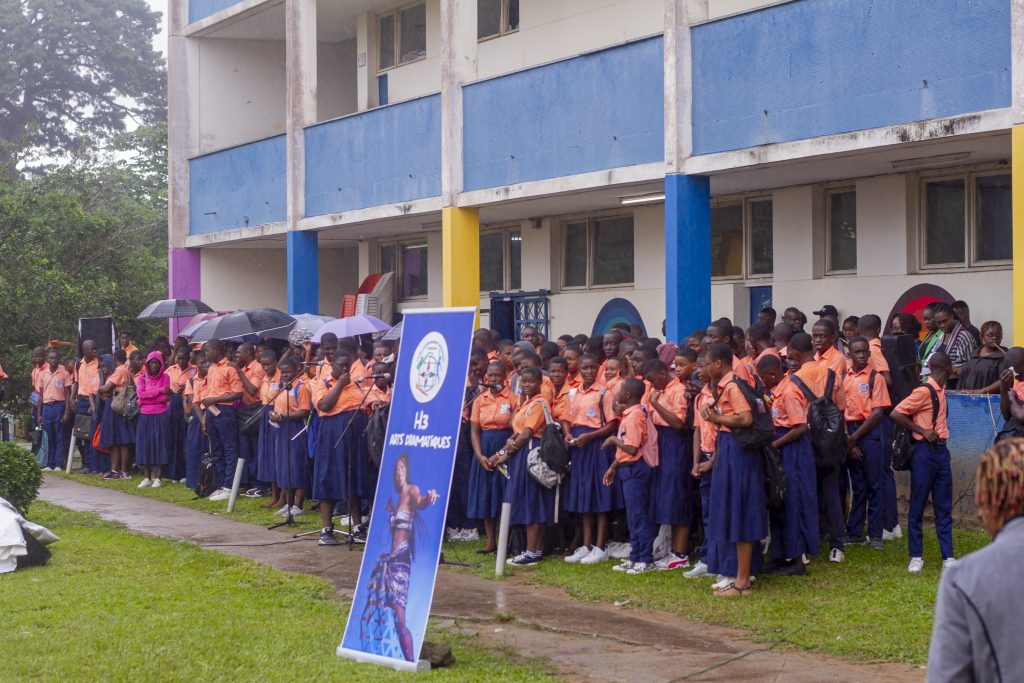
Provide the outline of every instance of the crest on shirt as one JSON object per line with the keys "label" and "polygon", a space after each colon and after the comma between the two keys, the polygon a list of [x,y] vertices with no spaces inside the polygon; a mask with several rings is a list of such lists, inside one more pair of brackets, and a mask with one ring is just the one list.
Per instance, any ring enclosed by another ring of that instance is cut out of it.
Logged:
{"label": "crest on shirt", "polygon": [[860,384],[858,388],[859,392],[863,394],[867,394],[869,390],[868,385],[866,384]]}
{"label": "crest on shirt", "polygon": [[418,344],[412,358],[409,378],[411,390],[416,401],[420,403],[426,403],[435,398],[443,385],[448,367],[448,348],[444,338],[439,332],[429,332]]}

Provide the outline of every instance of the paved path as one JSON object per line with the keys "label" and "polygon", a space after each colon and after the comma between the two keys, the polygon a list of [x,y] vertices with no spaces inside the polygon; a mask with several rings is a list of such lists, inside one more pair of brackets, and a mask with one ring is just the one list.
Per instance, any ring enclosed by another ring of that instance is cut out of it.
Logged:
{"label": "paved path", "polygon": [[[894,664],[860,664],[829,656],[798,651],[776,651],[745,639],[743,633],[729,628],[700,624],[667,613],[617,608],[613,605],[574,600],[558,589],[517,583],[514,579],[498,582],[447,571],[440,573],[432,610],[434,620],[454,620],[486,642],[511,645],[517,653],[549,659],[567,679],[578,681],[747,681],[817,682],[822,681],[923,681],[925,672],[921,668]],[[331,581],[342,593],[352,596],[362,554],[342,548],[320,548],[313,541],[263,546],[286,538],[282,533],[143,497],[71,481],[48,474],[40,494],[42,500],[123,523],[132,530],[195,543],[229,554],[245,557],[282,570],[314,574]],[[514,623],[496,618],[499,613],[520,615]]]}

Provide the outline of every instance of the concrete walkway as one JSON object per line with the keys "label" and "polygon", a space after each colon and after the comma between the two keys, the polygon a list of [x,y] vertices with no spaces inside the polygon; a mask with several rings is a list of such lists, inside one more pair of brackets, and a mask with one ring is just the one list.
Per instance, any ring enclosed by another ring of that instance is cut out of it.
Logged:
{"label": "concrete walkway", "polygon": [[[612,605],[577,601],[558,589],[528,585],[511,580],[496,582],[444,570],[439,576],[432,609],[433,620],[458,620],[461,629],[475,632],[477,638],[488,643],[508,645],[523,655],[547,658],[566,678],[576,681],[792,681],[924,681],[922,668],[893,664],[860,664],[829,656],[798,651],[777,651],[745,639],[743,633],[729,628],[696,623],[668,613],[618,608]],[[362,554],[342,547],[318,548],[312,535],[309,540],[270,546],[288,538],[284,534],[163,502],[71,481],[48,474],[40,494],[41,500],[123,523],[130,529],[167,538],[191,542],[229,554],[248,558],[282,570],[313,574],[331,581],[342,593],[352,596]],[[518,615],[514,622],[496,616],[508,614]],[[343,624],[339,615],[338,636],[340,641]]]}

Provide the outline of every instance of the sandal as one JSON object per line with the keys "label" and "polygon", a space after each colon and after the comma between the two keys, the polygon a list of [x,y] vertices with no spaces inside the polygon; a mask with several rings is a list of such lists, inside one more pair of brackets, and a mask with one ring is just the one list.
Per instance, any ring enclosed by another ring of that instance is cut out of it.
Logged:
{"label": "sandal", "polygon": [[714,595],[717,597],[739,597],[748,595],[752,593],[752,586],[742,589],[736,586],[735,582],[731,582],[723,588],[714,591]]}

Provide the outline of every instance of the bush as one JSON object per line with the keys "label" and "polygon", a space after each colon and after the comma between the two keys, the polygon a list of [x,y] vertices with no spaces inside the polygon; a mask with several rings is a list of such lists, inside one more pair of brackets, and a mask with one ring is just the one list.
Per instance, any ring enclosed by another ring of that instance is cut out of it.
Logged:
{"label": "bush", "polygon": [[43,479],[42,473],[34,456],[28,451],[11,442],[0,443],[0,497],[4,498],[13,504],[23,515],[27,514],[29,506],[36,498]]}

